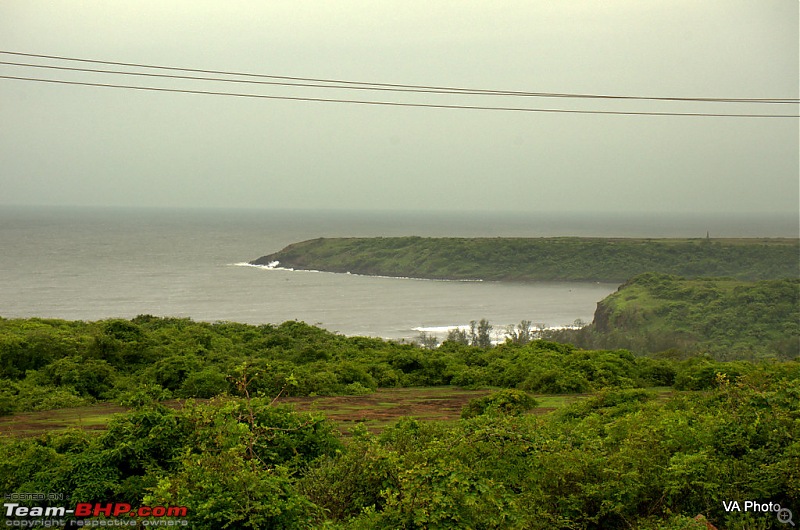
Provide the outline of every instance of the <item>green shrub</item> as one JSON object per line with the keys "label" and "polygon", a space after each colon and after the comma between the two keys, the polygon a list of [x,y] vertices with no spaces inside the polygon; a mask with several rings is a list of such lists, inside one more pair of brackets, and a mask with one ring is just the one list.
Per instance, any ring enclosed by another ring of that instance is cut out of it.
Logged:
{"label": "green shrub", "polygon": [[484,397],[472,399],[462,410],[461,417],[465,419],[485,414],[517,415],[525,412],[537,406],[536,400],[523,391],[515,389],[504,389]]}

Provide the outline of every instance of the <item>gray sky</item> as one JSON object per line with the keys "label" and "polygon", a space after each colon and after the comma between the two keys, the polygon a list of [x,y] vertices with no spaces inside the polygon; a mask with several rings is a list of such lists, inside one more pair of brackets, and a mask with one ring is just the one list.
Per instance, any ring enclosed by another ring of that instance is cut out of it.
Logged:
{"label": "gray sky", "polygon": [[[429,210],[736,212],[798,212],[798,119],[779,119],[589,115],[393,107],[255,99],[63,85],[0,79],[0,204]],[[114,1],[4,0],[0,5],[0,50],[134,63],[315,78],[524,91],[676,97],[749,98],[798,98],[798,4],[797,0],[543,1],[262,1]],[[798,105],[642,102],[382,93],[138,78],[0,65],[0,75],[288,96],[559,109],[671,112],[798,114]],[[109,68],[0,54],[0,60],[81,67]]]}

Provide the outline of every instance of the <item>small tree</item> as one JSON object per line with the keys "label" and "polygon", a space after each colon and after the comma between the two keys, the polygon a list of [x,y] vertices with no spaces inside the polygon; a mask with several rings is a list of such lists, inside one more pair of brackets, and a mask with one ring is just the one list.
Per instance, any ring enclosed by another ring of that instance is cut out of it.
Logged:
{"label": "small tree", "polygon": [[523,345],[529,343],[532,339],[533,333],[532,335],[533,326],[532,322],[528,320],[523,320],[515,327],[512,325],[508,326],[507,331],[506,331],[510,341],[515,344]]}
{"label": "small tree", "polygon": [[[434,335],[423,331],[418,334],[418,343],[422,348],[429,349],[436,349],[439,344],[439,339]],[[449,334],[448,339],[449,341]]]}
{"label": "small tree", "polygon": [[491,333],[492,327],[488,320],[482,318],[477,324],[474,320],[470,322],[471,345],[485,348],[492,346],[491,337]]}
{"label": "small tree", "polygon": [[458,344],[465,345],[465,346],[469,344],[469,339],[466,331],[458,328],[453,328],[448,331],[446,341],[450,341]]}

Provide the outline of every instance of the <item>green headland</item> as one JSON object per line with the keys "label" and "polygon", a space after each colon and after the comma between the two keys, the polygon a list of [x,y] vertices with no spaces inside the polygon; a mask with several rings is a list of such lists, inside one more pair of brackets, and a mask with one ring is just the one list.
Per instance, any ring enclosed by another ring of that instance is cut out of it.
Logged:
{"label": "green headland", "polygon": [[643,272],[659,272],[688,278],[705,277],[728,277],[744,280],[756,280],[799,277],[800,269],[800,247],[797,239],[778,238],[760,239],[627,239],[560,237],[556,238],[463,238],[381,237],[377,238],[320,238],[292,244],[277,252],[254,260],[252,264],[267,265],[278,261],[279,267],[356,274],[434,279],[506,281],[574,281],[623,282]]}

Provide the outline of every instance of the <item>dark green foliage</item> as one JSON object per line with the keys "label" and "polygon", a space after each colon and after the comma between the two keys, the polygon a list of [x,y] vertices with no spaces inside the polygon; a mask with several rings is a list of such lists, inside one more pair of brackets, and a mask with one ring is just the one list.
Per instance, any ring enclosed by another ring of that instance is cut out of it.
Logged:
{"label": "dark green foliage", "polygon": [[201,368],[201,361],[195,355],[189,354],[178,354],[164,357],[160,359],[146,369],[145,374],[147,380],[152,381],[173,392],[181,388],[188,377],[192,374],[198,372]]}
{"label": "dark green foliage", "polygon": [[496,415],[479,415],[451,427],[428,425],[405,419],[379,438],[359,437],[352,450],[318,462],[302,480],[303,490],[345,528],[575,528],[596,529],[695,528],[694,519],[699,513],[719,528],[782,528],[774,514],[726,513],[721,501],[751,499],[795,507],[800,499],[800,453],[798,449],[800,388],[791,370],[763,367],[732,382],[722,379],[712,391],[674,395],[665,401],[639,389],[604,391],[548,417]]}
{"label": "dark green foliage", "polygon": [[[225,394],[245,396],[232,382],[239,373],[237,366],[248,365],[250,396],[359,395],[384,387],[453,385],[468,387],[516,388],[527,392],[552,394],[590,392],[606,387],[625,388],[675,385],[679,389],[707,389],[713,387],[718,373],[726,374],[732,380],[748,371],[748,364],[721,363],[710,357],[689,357],[678,351],[666,352],[656,358],[636,358],[627,350],[581,350],[571,345],[544,340],[510,341],[495,347],[481,347],[450,341],[433,350],[378,339],[340,336],[296,321],[274,326],[253,326],[231,323],[208,324],[187,319],[159,319],[155,317],[138,317],[130,321],[73,322],[34,320],[0,320],[0,342],[7,345],[4,370],[8,378],[0,391],[0,414],[75,406],[99,400],[115,400],[126,403],[145,403],[148,399],[207,398]],[[99,356],[96,337],[115,342],[116,346]],[[486,321],[475,325],[476,344],[480,329],[489,329]],[[49,352],[34,363],[29,357],[37,352]],[[41,337],[50,337],[58,343],[48,348]],[[25,349],[35,343],[34,350]]]}
{"label": "dark green foliage", "polygon": [[537,406],[536,400],[523,391],[512,389],[502,390],[481,398],[472,399],[462,410],[461,417],[465,419],[474,417],[483,414],[498,414],[517,415],[527,411]]}
{"label": "dark green foliage", "polygon": [[[535,393],[568,393],[593,391],[604,387],[667,386],[675,382],[679,365],[669,360],[637,359],[626,350],[582,351],[568,344],[542,340],[509,341],[496,347],[479,347],[490,326],[485,320],[474,324],[475,346],[448,341],[434,350],[364,337],[347,338],[298,322],[290,322],[277,326],[252,326],[230,323],[210,324],[183,319],[158,319],[154,317],[138,317],[129,322],[124,320],[72,323],[62,321],[10,320],[0,321],[0,340],[21,350],[5,357],[5,372],[11,377],[0,391],[0,414],[80,405],[97,400],[116,400],[127,405],[168,398],[208,398],[225,394],[246,396],[232,384],[242,366],[248,366],[250,396],[358,395],[372,392],[381,387],[454,385],[458,386],[516,388]],[[718,368],[684,368],[677,385],[681,388],[707,387]],[[36,351],[50,351],[44,364],[30,362],[31,351],[23,345],[37,343]],[[57,337],[58,343],[73,347],[48,348],[37,342],[42,336]],[[101,356],[97,346],[98,336],[114,343]]]}
{"label": "dark green foliage", "polygon": [[81,333],[86,327],[83,323],[52,320],[30,319],[20,321],[0,319],[0,376],[13,379],[23,378],[27,370],[36,370],[65,356],[77,356],[86,352],[90,338]]}
{"label": "dark green foliage", "polygon": [[91,396],[80,396],[73,387],[56,387],[45,382],[39,373],[30,371],[28,377],[22,381],[16,381],[0,380],[3,386],[0,390],[0,414],[12,414],[16,412],[22,412],[41,411],[59,408],[76,407],[89,404],[95,401]]}
{"label": "dark green foliage", "polygon": [[644,357],[636,359],[638,371],[638,380],[640,385],[645,387],[658,386],[673,386],[676,375],[676,370],[675,363],[662,359],[655,359]]}
{"label": "dark green foliage", "polygon": [[399,471],[397,459],[375,442],[374,438],[365,432],[356,430],[345,451],[341,451],[334,456],[321,459],[307,471],[299,483],[301,491],[315,504],[323,510],[324,515],[318,522],[326,519],[341,520],[357,516],[365,510],[374,509],[382,510],[386,503],[382,492],[397,488]]}
{"label": "dark green foliage", "polygon": [[655,399],[655,394],[642,389],[634,389],[616,390],[606,389],[597,393],[590,398],[576,403],[562,411],[561,416],[565,418],[585,418],[593,413],[604,416],[616,416],[639,409],[642,403]]}
{"label": "dark green foliage", "polygon": [[226,376],[213,368],[207,368],[203,370],[189,373],[180,386],[176,394],[180,397],[210,398],[219,395],[227,393],[232,390],[232,386]]}
{"label": "dark green foliage", "polygon": [[192,528],[206,529],[227,528],[306,528],[314,510],[312,503],[297,491],[292,475],[302,471],[315,459],[334,454],[343,448],[323,418],[272,407],[264,400],[229,400],[187,406],[177,411],[151,404],[114,418],[102,434],[92,435],[79,431],[55,433],[37,439],[23,440],[7,439],[0,441],[0,485],[7,491],[40,491],[69,493],[72,507],[78,502],[124,502],[134,505],[184,505],[188,507]]}
{"label": "dark green foliage", "polygon": [[721,376],[734,379],[740,375],[740,371],[737,366],[727,363],[721,363],[713,361],[707,358],[699,357],[687,361],[681,364],[674,381],[675,388],[681,390],[706,390],[715,386]]}
{"label": "dark green foliage", "polygon": [[315,458],[333,454],[342,447],[323,418],[293,412],[285,408],[272,408],[266,400],[249,399],[216,402],[206,405],[196,405],[187,409],[180,415],[189,427],[187,442],[180,446],[171,472],[160,474],[157,484],[145,498],[149,504],[184,505],[189,508],[193,528],[205,529],[226,528],[260,529],[265,528],[307,528],[314,507],[306,497],[299,494],[292,480],[292,473],[302,470]]}
{"label": "dark green foliage", "polygon": [[[7,492],[50,491],[72,494],[72,502],[127,502],[133,505],[187,505],[192,528],[517,528],[648,529],[691,528],[694,517],[701,513],[719,528],[778,528],[775,517],[724,512],[722,500],[751,499],[796,507],[800,501],[800,362],[718,362],[707,356],[685,358],[674,352],[655,358],[638,358],[625,349],[588,351],[550,341],[510,342],[489,349],[448,342],[436,351],[374,339],[341,337],[301,323],[273,326],[196,323],[188,320],[139,317],[134,328],[119,324],[0,320],[0,335],[27,342],[27,332],[57,336],[63,346],[50,351],[49,362],[27,372],[25,378],[6,379],[0,402],[9,412],[32,402],[44,406],[65,395],[83,401],[114,394],[135,410],[114,418],[103,433],[68,431],[25,440],[0,438],[0,487]],[[463,420],[443,425],[405,418],[377,437],[358,431],[343,445],[324,418],[271,405],[275,394],[369,391],[379,385],[442,384],[452,383],[505,388],[466,407]],[[140,354],[157,361],[124,371],[119,358],[93,356],[93,336],[137,344]],[[526,392],[592,392],[557,412],[542,416],[524,413],[534,404]],[[172,411],[156,402],[174,392],[182,396],[228,394]],[[678,390],[665,395],[639,387],[670,385]]]}
{"label": "dark green foliage", "polygon": [[115,371],[106,361],[93,359],[86,359],[80,356],[69,356],[57,360],[46,366],[42,371],[44,380],[56,387],[68,387],[74,389],[79,395],[97,398],[102,397],[111,390],[114,384]]}

